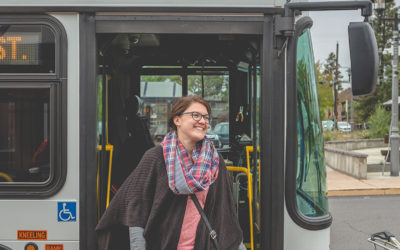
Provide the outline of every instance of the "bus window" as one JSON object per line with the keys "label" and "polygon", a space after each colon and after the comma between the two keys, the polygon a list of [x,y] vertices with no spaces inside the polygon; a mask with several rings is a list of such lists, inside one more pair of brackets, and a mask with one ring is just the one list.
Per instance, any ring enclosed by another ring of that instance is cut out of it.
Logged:
{"label": "bus window", "polygon": [[308,29],[298,38],[297,53],[297,131],[298,129],[297,137],[297,174],[296,178],[297,200],[297,205],[301,213],[309,217],[314,217],[323,216],[328,214],[328,205],[326,191],[326,173],[324,163],[324,158],[323,137],[319,113],[317,88],[316,85],[314,62],[309,29]]}
{"label": "bus window", "polygon": [[50,108],[49,104],[50,98],[50,90],[45,88],[37,89],[19,89],[5,88],[0,90],[0,182],[46,182],[50,177],[50,156],[49,151],[50,139]]}
{"label": "bus window", "polygon": [[208,132],[211,137],[215,134],[218,135],[220,142],[220,146],[229,145],[229,112],[226,111],[229,110],[229,72],[223,71],[212,71],[212,67],[203,70],[200,75],[188,75],[188,93],[192,93],[201,96],[203,95],[205,99],[210,103],[212,111],[212,117],[209,131]]}
{"label": "bus window", "polygon": [[47,197],[53,195],[61,189],[66,179],[66,159],[67,127],[67,97],[67,76],[66,72],[67,58],[67,43],[66,34],[60,22],[53,17],[46,15],[17,15],[3,17],[0,21],[0,197]]}
{"label": "bus window", "polygon": [[151,135],[155,144],[159,144],[167,133],[168,131],[168,119],[172,106],[172,102],[176,99],[182,96],[182,81],[181,76],[175,75],[166,76],[158,75],[154,76],[150,75],[142,75],[140,85],[140,97],[143,102],[141,108],[140,113],[148,118],[150,135]]}

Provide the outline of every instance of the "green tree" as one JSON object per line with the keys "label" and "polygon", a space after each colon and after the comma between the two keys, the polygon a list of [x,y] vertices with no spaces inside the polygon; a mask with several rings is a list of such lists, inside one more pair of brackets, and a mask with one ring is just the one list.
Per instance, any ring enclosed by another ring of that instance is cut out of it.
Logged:
{"label": "green tree", "polygon": [[[391,99],[392,71],[392,50],[391,52],[392,36],[393,22],[379,20],[376,13],[375,17],[372,20],[373,27],[375,31],[376,40],[377,40],[380,62],[378,74],[379,80],[379,84],[373,94],[366,96],[360,97],[355,100],[355,111],[360,120],[363,122],[367,121],[371,115],[375,112],[376,107],[380,106],[384,102]],[[383,18],[391,18],[398,11],[398,7],[395,7],[395,2],[386,3],[386,7],[380,16]]]}
{"label": "green tree", "polygon": [[318,86],[318,97],[320,110],[320,114],[321,120],[325,120],[325,111],[328,110],[332,110],[333,108],[333,97],[332,88],[329,83],[329,75],[325,74],[324,75],[324,70],[322,69],[322,65],[320,61],[318,61],[315,65],[316,70],[316,74]]}
{"label": "green tree", "polygon": [[[229,76],[221,73],[220,75],[203,75],[204,85],[204,96],[207,100],[211,100],[222,101],[228,102],[229,98]],[[175,82],[182,85],[182,79],[180,75],[146,75],[141,77],[141,81],[148,82]],[[201,75],[188,75],[188,93],[191,94],[202,95],[202,79]]]}
{"label": "green tree", "polygon": [[319,61],[316,64],[316,71],[318,84],[318,90],[320,110],[321,119],[324,119],[326,110],[334,111],[334,101],[333,88],[333,84],[336,79],[336,73],[338,78],[337,86],[337,90],[342,90],[341,84],[341,80],[343,77],[339,69],[341,65],[336,65],[336,55],[332,51],[328,56],[328,57],[323,64]]}
{"label": "green tree", "polygon": [[[203,75],[204,87],[204,95],[205,99],[210,100],[223,101],[228,102],[229,98],[229,75]],[[201,75],[190,75],[188,78],[188,91],[195,94],[202,96],[202,79]]]}
{"label": "green tree", "polygon": [[387,111],[379,105],[375,108],[375,112],[371,115],[369,119],[370,127],[369,134],[370,138],[383,138],[385,134],[388,134],[391,120],[391,113]]}
{"label": "green tree", "polygon": [[182,84],[182,80],[181,76],[177,75],[166,75],[168,76],[160,75],[143,75],[145,76],[141,76],[141,81],[144,82],[175,82],[181,85]]}
{"label": "green tree", "polygon": [[332,52],[331,52],[325,62],[324,67],[323,74],[327,75],[326,76],[326,78],[330,84],[333,84],[333,81],[336,80],[336,74],[338,75],[337,90],[341,90],[342,89],[341,84],[341,80],[343,77],[340,71],[340,65],[337,65],[336,67],[336,55]]}

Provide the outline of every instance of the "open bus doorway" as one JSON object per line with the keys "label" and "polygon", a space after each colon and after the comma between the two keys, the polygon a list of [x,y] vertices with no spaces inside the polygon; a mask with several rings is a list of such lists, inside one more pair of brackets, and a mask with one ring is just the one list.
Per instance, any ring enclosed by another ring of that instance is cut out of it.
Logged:
{"label": "open bus doorway", "polygon": [[[98,212],[100,216],[119,187],[137,164],[146,150],[160,143],[168,131],[167,120],[174,100],[182,96],[195,94],[204,97],[212,106],[212,117],[209,130],[207,134],[224,158],[228,166],[254,169],[255,177],[259,169],[254,167],[257,163],[257,151],[246,155],[246,146],[258,146],[257,133],[258,128],[259,74],[258,70],[260,38],[256,36],[222,35],[181,35],[159,34],[127,34],[98,34],[98,139],[99,149],[106,145],[106,152],[99,150],[98,165]],[[250,223],[249,198],[248,189],[254,190],[251,200],[258,191],[258,178],[253,178],[253,182],[248,182],[248,175],[239,171],[231,171],[234,196],[245,241],[250,249],[250,238],[260,228],[255,227],[254,233],[249,229],[258,223]],[[254,210],[254,222],[259,221],[256,219],[258,202],[254,202],[250,210]]]}

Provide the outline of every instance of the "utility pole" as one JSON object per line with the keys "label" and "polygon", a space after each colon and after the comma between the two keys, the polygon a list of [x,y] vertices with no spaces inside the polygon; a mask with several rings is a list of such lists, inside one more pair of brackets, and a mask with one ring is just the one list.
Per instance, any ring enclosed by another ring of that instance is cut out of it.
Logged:
{"label": "utility pole", "polygon": [[391,151],[390,155],[391,167],[391,176],[399,176],[399,144],[400,136],[399,138],[398,117],[398,79],[399,75],[398,64],[399,63],[398,58],[398,42],[399,38],[398,23],[398,15],[396,12],[394,18],[393,41],[393,67],[392,90],[392,111],[391,130],[390,141]]}
{"label": "utility pole", "polygon": [[350,120],[351,128],[352,133],[354,130],[354,108],[353,97],[352,90],[350,94],[351,96],[351,122]]}
{"label": "utility pole", "polygon": [[[351,109],[350,107],[351,116],[350,120],[351,128],[351,132],[355,131],[354,130],[354,108],[353,97],[352,90],[351,88],[350,95],[350,99],[351,97],[350,101]],[[348,68],[348,75],[350,86],[352,86],[351,70],[352,69]]]}
{"label": "utility pole", "polygon": [[334,126],[336,130],[337,128],[337,116],[338,118],[337,109],[337,88],[339,73],[339,66],[338,62],[339,50],[339,45],[337,41],[336,48],[336,60],[335,73],[334,84],[333,82],[334,90]]}
{"label": "utility pole", "polygon": [[392,82],[392,111],[390,135],[390,150],[391,172],[391,176],[399,176],[399,142],[400,140],[398,122],[398,97],[399,99],[398,90],[399,71],[398,68],[398,46],[399,38],[398,19],[398,15],[399,14],[395,13],[394,18],[382,18],[382,15],[385,8],[385,2],[388,2],[392,0],[377,0],[377,5],[375,9],[377,10],[379,22],[384,21],[394,21],[393,32],[393,60],[392,67],[393,65]]}

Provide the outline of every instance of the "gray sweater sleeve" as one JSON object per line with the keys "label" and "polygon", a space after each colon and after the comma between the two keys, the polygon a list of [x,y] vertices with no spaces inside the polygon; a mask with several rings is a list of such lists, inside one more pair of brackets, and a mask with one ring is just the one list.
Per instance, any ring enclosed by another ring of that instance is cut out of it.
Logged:
{"label": "gray sweater sleeve", "polygon": [[144,230],[143,228],[139,227],[129,227],[130,248],[132,250],[146,250],[145,241],[143,234]]}
{"label": "gray sweater sleeve", "polygon": [[248,249],[244,246],[243,242],[239,245],[239,249],[237,250],[246,250]]}

